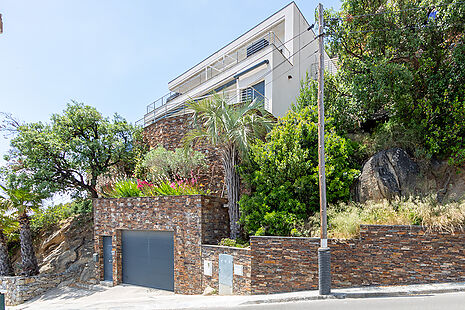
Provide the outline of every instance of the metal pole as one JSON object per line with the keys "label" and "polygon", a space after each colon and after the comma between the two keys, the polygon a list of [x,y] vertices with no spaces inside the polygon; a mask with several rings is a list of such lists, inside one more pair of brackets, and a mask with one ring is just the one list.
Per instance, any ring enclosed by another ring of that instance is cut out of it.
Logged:
{"label": "metal pole", "polygon": [[326,202],[325,162],[324,147],[324,25],[323,6],[320,2],[318,9],[319,17],[318,16],[319,32],[319,57],[318,84],[318,134],[319,174],[320,209],[321,227],[320,247],[318,251],[319,277],[319,295],[328,295],[331,291],[330,256],[330,250],[327,244],[327,225]]}

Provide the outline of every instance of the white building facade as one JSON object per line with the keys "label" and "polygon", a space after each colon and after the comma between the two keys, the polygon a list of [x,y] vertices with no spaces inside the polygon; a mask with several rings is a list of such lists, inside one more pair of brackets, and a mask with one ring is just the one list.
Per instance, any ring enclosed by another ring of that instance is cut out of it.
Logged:
{"label": "white building facade", "polygon": [[[141,122],[146,127],[165,118],[187,113],[186,106],[187,102],[208,97],[214,92],[222,95],[232,104],[255,99],[263,101],[265,109],[277,117],[283,116],[289,109],[299,92],[301,80],[305,79],[307,72],[311,78],[316,78],[318,63],[318,42],[317,37],[295,3],[294,1],[224,47],[168,83],[169,93],[147,106],[147,110]],[[335,64],[326,57],[325,69],[332,72],[336,70]]]}

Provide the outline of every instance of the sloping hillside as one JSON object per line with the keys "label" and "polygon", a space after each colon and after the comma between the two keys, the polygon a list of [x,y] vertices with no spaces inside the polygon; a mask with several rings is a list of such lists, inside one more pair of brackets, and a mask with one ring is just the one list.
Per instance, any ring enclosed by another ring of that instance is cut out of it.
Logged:
{"label": "sloping hillside", "polygon": [[[58,273],[67,270],[79,270],[79,277],[76,281],[87,283],[98,283],[95,277],[94,264],[92,260],[93,246],[93,238],[92,217],[88,215],[86,216],[73,216],[61,222],[55,228],[41,233],[36,236],[34,240],[35,249],[41,273]],[[13,262],[16,274],[20,274],[20,256],[19,249],[13,258]]]}

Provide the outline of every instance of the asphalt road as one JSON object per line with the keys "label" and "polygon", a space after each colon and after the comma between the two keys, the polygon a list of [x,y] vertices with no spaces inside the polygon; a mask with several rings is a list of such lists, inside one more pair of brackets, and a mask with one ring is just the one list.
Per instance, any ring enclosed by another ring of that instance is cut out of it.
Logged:
{"label": "asphalt road", "polygon": [[[359,310],[369,309],[382,310],[429,310],[433,309],[458,310],[465,310],[465,292],[460,293],[451,293],[432,295],[423,295],[403,297],[385,298],[376,298],[329,300],[319,300],[299,302],[269,304],[251,305],[243,306],[236,308],[241,310],[250,309],[257,309],[276,310],[280,309],[293,310],[303,309],[320,310],[332,310],[336,309]],[[218,310],[223,309],[232,309],[230,308],[218,308]]]}
{"label": "asphalt road", "polygon": [[[285,309],[294,310],[300,309],[323,310],[342,309],[355,310],[372,309],[376,310],[415,309],[425,310],[432,309],[443,309],[448,310],[465,309],[465,292],[430,295],[420,295],[404,297],[383,298],[343,299],[312,300],[300,302],[253,304],[244,304],[266,299],[267,295],[252,296],[212,296],[190,295],[177,295],[170,292],[129,285],[119,285],[111,288],[98,286],[91,290],[73,287],[61,287],[50,291],[43,295],[16,307],[6,307],[10,310],[118,310],[187,309],[208,309],[229,310],[233,309],[246,310],[254,309],[263,310]],[[298,297],[303,294],[293,294]]]}

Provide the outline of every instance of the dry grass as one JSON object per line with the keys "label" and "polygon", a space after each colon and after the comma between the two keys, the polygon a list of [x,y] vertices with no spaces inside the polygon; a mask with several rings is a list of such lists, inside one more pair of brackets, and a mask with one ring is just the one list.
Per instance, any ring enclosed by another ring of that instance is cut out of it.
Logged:
{"label": "dry grass", "polygon": [[427,198],[425,199],[416,199],[374,202],[370,202],[363,204],[349,203],[330,206],[328,210],[329,234],[331,238],[352,238],[358,236],[359,230],[361,224],[407,225],[421,225],[432,231],[445,231],[453,233],[455,231],[465,229],[465,201],[442,204],[438,204],[434,199]]}

